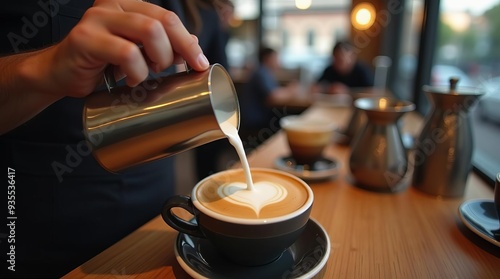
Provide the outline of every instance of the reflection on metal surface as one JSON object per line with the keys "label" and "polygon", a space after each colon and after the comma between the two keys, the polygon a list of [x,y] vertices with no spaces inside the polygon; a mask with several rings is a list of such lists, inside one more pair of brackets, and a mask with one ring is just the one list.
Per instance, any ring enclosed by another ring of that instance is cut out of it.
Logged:
{"label": "reflection on metal surface", "polygon": [[426,117],[425,124],[416,143],[415,166],[413,181],[415,188],[432,195],[447,197],[459,197],[464,194],[467,177],[472,168],[471,162],[473,150],[473,140],[468,111],[476,102],[482,94],[476,89],[471,88],[463,90],[456,89],[457,79],[451,79],[449,88],[433,87],[423,87],[433,106],[430,112]]}
{"label": "reflection on metal surface", "polygon": [[222,66],[215,64],[203,72],[192,71],[179,73],[156,80],[154,84],[146,84],[132,88],[126,86],[114,88],[111,94],[105,91],[96,93],[88,96],[85,104],[83,122],[85,135],[95,157],[103,167],[112,172],[116,172],[126,168],[175,154],[201,145],[225,137],[219,123],[226,121],[239,128],[239,107],[234,86],[229,75]]}
{"label": "reflection on metal surface", "polygon": [[361,111],[354,106],[354,102],[360,98],[371,97],[376,96],[372,93],[364,93],[360,92],[353,95],[352,99],[353,99],[352,105],[353,111],[351,115],[348,123],[346,127],[343,131],[340,131],[340,134],[344,136],[342,139],[341,144],[349,145],[358,132],[361,130],[366,122],[366,115]]}
{"label": "reflection on metal surface", "polygon": [[408,162],[407,153],[402,141],[401,135],[396,122],[404,113],[414,110],[415,106],[412,102],[399,100],[387,97],[368,97],[366,98],[361,98],[355,101],[355,107],[366,115],[367,121],[363,128],[354,139],[351,145],[351,152],[349,160],[349,166],[353,177],[357,186],[364,188],[380,192],[396,192],[402,190],[404,185],[398,184],[404,177],[408,169]]}

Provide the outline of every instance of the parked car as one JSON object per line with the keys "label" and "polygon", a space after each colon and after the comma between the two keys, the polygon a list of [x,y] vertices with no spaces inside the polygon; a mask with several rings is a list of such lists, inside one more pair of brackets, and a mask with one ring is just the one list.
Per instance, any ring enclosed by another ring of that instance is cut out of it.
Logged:
{"label": "parked car", "polygon": [[492,78],[485,81],[481,82],[482,88],[486,93],[479,99],[478,103],[478,107],[480,115],[483,120],[496,122],[496,123],[500,124],[500,76]]}
{"label": "parked car", "polygon": [[449,77],[458,77],[459,81],[458,86],[470,87],[474,87],[475,83],[470,79],[468,75],[459,68],[455,66],[447,65],[434,65],[432,69],[431,80],[431,84],[434,86],[444,86],[449,85]]}

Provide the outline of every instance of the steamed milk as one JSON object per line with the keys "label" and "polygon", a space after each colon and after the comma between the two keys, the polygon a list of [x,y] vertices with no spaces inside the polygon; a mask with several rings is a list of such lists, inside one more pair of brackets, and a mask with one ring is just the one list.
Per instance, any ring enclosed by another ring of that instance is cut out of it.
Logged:
{"label": "steamed milk", "polygon": [[197,193],[197,197],[202,204],[211,210],[227,216],[242,218],[267,218],[280,216],[294,211],[302,206],[308,198],[308,191],[302,186],[297,187],[296,181],[284,175],[277,175],[273,174],[272,179],[269,174],[263,171],[255,171],[251,174],[249,165],[242,142],[238,134],[238,131],[228,118],[222,118],[227,120],[219,124],[222,130],[237,152],[241,162],[243,171],[239,170],[235,170],[230,176],[219,175],[214,177],[206,182]]}
{"label": "steamed milk", "polygon": [[246,190],[245,174],[242,169],[236,169],[234,170],[229,170],[230,174],[226,175],[215,175],[210,179],[205,181],[203,187],[198,188],[196,196],[200,203],[211,211],[227,216],[246,219],[262,219],[282,216],[298,209],[304,205],[308,198],[308,190],[297,181],[285,175],[279,173],[255,169],[251,172],[254,185],[254,190]]}
{"label": "steamed milk", "polygon": [[240,159],[243,169],[245,173],[247,185],[246,186],[248,190],[252,191],[254,188],[251,174],[249,165],[244,149],[241,139],[238,134],[238,130],[229,121],[225,121],[220,124],[222,130],[223,130],[231,144],[235,149]]}

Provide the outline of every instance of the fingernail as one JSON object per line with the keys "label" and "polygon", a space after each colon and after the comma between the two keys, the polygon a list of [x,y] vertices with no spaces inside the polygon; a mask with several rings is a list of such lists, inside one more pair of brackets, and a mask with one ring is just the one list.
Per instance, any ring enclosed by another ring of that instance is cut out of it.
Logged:
{"label": "fingernail", "polygon": [[209,62],[205,55],[202,53],[198,56],[197,60],[200,66],[204,68],[205,69],[209,66]]}

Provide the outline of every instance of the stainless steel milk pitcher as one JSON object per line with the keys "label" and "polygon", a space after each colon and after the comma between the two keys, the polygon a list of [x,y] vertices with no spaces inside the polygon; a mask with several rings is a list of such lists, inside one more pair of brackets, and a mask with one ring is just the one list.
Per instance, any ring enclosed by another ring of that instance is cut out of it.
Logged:
{"label": "stainless steel milk pitcher", "polygon": [[111,93],[104,91],[92,94],[87,97],[84,109],[83,118],[84,134],[95,158],[106,169],[112,172],[117,172],[126,168],[179,153],[215,140],[224,138],[226,134],[220,124],[227,121],[238,130],[240,115],[236,92],[232,81],[226,70],[220,64],[214,64],[207,70],[202,72],[188,71],[149,81],[133,88],[126,86],[114,88]]}

